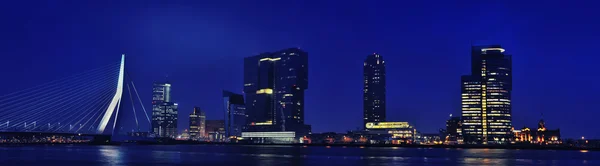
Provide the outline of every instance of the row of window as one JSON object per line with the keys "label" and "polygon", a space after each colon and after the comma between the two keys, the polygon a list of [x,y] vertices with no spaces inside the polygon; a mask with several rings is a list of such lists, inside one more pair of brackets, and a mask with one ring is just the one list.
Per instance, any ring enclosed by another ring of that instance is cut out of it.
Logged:
{"label": "row of window", "polygon": [[506,102],[510,102],[510,100],[508,99],[487,99],[487,101],[499,101]]}
{"label": "row of window", "polygon": [[499,123],[493,122],[488,124],[491,125],[502,126],[503,125],[510,126],[510,123]]}
{"label": "row of window", "polygon": [[512,116],[509,114],[487,114],[487,116]]}
{"label": "row of window", "polygon": [[481,95],[481,93],[463,93],[462,96],[477,96]]}
{"label": "row of window", "polygon": [[510,102],[487,102],[488,105],[510,105]]}

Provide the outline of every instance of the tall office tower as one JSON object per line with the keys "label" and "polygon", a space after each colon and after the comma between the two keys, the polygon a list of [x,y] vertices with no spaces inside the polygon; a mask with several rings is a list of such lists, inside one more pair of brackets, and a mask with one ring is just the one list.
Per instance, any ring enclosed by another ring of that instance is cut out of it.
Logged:
{"label": "tall office tower", "polygon": [[500,45],[494,45],[490,46],[472,46],[472,70],[471,75],[461,77],[462,82],[461,86],[462,96],[462,126],[464,143],[469,144],[505,144],[510,142],[512,138],[511,103],[512,77],[512,61],[510,55],[505,55],[505,51]]}
{"label": "tall office tower", "polygon": [[287,131],[310,130],[308,126],[304,124],[304,92],[308,87],[308,54],[297,48],[291,48],[271,53],[264,53],[244,59],[244,92],[246,96],[246,112],[250,126],[262,126],[256,130]]}
{"label": "tall office tower", "polygon": [[154,83],[153,87],[152,116],[152,132],[159,137],[176,137],[177,133],[177,110],[178,104],[171,101],[171,84],[167,83]]}
{"label": "tall office tower", "polygon": [[205,137],[205,118],[206,120],[205,112],[203,111],[198,107],[194,107],[194,111],[190,114],[189,119],[189,134],[191,139],[196,140]]}
{"label": "tall office tower", "polygon": [[244,99],[243,95],[237,94],[227,91],[223,91],[224,106],[225,116],[225,123],[226,137],[230,137],[234,136],[237,137],[241,137],[242,129],[245,124],[246,126],[246,117]]}
{"label": "tall office tower", "polygon": [[364,78],[363,101],[364,122],[363,126],[370,122],[381,122],[386,121],[386,77],[385,62],[383,59],[383,57],[376,53],[368,56],[364,62]]}

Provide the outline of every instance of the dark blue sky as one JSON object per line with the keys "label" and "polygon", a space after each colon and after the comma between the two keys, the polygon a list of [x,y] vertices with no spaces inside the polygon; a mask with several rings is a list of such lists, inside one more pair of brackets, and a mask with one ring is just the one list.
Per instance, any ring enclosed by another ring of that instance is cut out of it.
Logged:
{"label": "dark blue sky", "polygon": [[127,54],[127,69],[136,83],[146,107],[150,107],[152,81],[165,81],[166,74],[173,85],[173,98],[180,103],[180,129],[187,124],[187,116],[194,106],[199,106],[207,112],[208,119],[222,119],[221,89],[242,93],[243,57],[290,47],[299,47],[309,52],[309,86],[306,97],[306,122],[313,125],[313,132],[335,131],[341,132],[359,127],[362,121],[362,62],[367,55],[377,52],[384,56],[387,65],[388,121],[408,121],[423,132],[434,132],[443,127],[449,114],[460,115],[460,76],[470,72],[470,44],[501,44],[513,58],[513,120],[516,127],[535,126],[542,112],[549,128],[561,128],[563,136],[570,137],[582,136],[600,138],[600,129],[595,128],[599,114],[600,74],[597,66],[599,58],[600,14],[597,9],[598,3],[580,1],[576,3],[545,1],[526,3],[519,2],[463,1],[459,3],[446,1],[326,1],[271,1],[267,2],[233,1],[214,3],[201,3],[196,1],[127,3],[117,1],[98,3],[48,1],[35,3],[4,2],[0,9],[0,50],[1,95],[118,61],[122,52]]}

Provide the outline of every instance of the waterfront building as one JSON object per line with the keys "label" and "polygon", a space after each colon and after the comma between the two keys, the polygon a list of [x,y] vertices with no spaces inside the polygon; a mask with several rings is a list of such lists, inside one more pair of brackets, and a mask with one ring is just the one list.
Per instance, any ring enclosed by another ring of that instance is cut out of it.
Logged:
{"label": "waterfront building", "polygon": [[415,143],[415,141],[417,134],[417,130],[407,122],[370,122],[365,125],[365,127],[368,133],[373,134],[391,134],[391,143],[396,144],[411,144]]}
{"label": "waterfront building", "polygon": [[511,56],[504,53],[505,49],[498,45],[490,46],[473,46],[471,52],[471,75],[462,76],[461,90],[462,106],[462,134],[465,144],[505,144],[510,142],[513,137],[512,131],[511,104],[512,76],[512,63]]}
{"label": "waterfront building", "polygon": [[189,140],[190,138],[189,130],[188,129],[184,129],[184,131],[175,139],[180,140]]}
{"label": "waterfront building", "polygon": [[223,91],[223,96],[225,116],[225,136],[232,139],[238,137],[242,137],[242,130],[246,123],[246,119],[247,117],[245,111],[244,97],[240,94],[236,94],[228,91]]}
{"label": "waterfront building", "polygon": [[205,130],[205,124],[206,116],[204,111],[203,111],[198,107],[194,107],[193,111],[190,115],[189,118],[189,131],[190,139],[194,140],[198,140],[200,138],[204,138],[206,133]]}
{"label": "waterfront building", "polygon": [[363,77],[364,84],[363,95],[363,110],[364,118],[363,116],[364,125],[371,122],[382,122],[386,121],[386,77],[385,62],[382,56],[376,53],[368,56],[367,57],[364,62],[363,71]]}
{"label": "waterfront building", "polygon": [[246,99],[245,106],[246,104],[247,125],[242,129],[247,132],[268,132],[291,131],[299,132],[295,135],[307,135],[310,131],[310,126],[304,124],[304,98],[305,90],[308,89],[308,53],[297,48],[290,48],[279,51],[266,53],[244,58],[244,92]]}
{"label": "waterfront building", "polygon": [[220,142],[225,141],[225,121],[223,120],[206,120],[206,127],[205,127],[207,135],[207,140],[215,142]]}
{"label": "waterfront building", "polygon": [[419,144],[426,145],[438,145],[443,143],[443,140],[439,133],[428,133],[426,134],[420,134],[420,136],[418,136],[418,140]]}
{"label": "waterfront building", "polygon": [[152,111],[152,122],[151,126],[152,128],[152,132],[158,137],[168,137],[175,138],[177,135],[177,124],[178,104],[171,101],[171,83],[154,83],[153,86]]}
{"label": "waterfront building", "polygon": [[514,142],[517,143],[528,143],[545,145],[550,144],[562,144],[562,141],[560,133],[560,129],[551,130],[546,128],[545,122],[542,118],[538,123],[538,126],[537,130],[532,130],[528,127],[524,127],[520,130],[513,130],[514,136]]}
{"label": "waterfront building", "polygon": [[253,143],[274,144],[283,144],[298,143],[302,143],[301,139],[297,139],[296,134],[296,132],[291,131],[286,131],[282,132],[242,132],[242,140],[249,143]]}
{"label": "waterfront building", "polygon": [[445,144],[452,144],[450,145],[458,144],[462,144],[462,124],[461,126],[462,121],[460,117],[452,117],[452,115],[451,115],[449,120],[446,121],[446,132]]}

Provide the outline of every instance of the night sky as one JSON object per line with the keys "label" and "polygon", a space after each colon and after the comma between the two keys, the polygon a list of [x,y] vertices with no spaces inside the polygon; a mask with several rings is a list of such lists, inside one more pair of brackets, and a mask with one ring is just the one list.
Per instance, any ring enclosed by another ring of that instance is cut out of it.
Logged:
{"label": "night sky", "polygon": [[470,45],[501,44],[513,58],[513,120],[516,128],[535,126],[543,113],[548,128],[561,128],[563,137],[577,137],[600,138],[600,129],[596,128],[599,115],[600,76],[598,67],[600,42],[600,13],[597,8],[599,2],[540,1],[528,3],[520,2],[462,1],[458,3],[446,1],[327,1],[271,1],[267,2],[229,1],[216,4],[185,1],[174,3],[144,1],[140,3],[71,1],[67,2],[52,1],[33,3],[7,1],[0,5],[0,73],[2,77],[0,95],[34,86],[118,61],[122,53],[128,54],[126,68],[137,86],[145,106],[150,109],[152,82],[169,80],[173,85],[173,97],[180,105],[180,130],[188,125],[187,116],[195,105],[206,111],[208,119],[222,119],[223,113],[221,93],[223,89],[241,93],[243,86],[243,57],[297,46],[309,53],[309,87],[306,93],[306,123],[311,124],[314,132],[344,132],[362,126],[362,78],[363,62],[367,55],[377,52],[385,58],[387,67],[387,107],[388,121],[407,121],[423,132],[430,133],[444,127],[449,114],[460,115],[460,75],[470,74]]}

